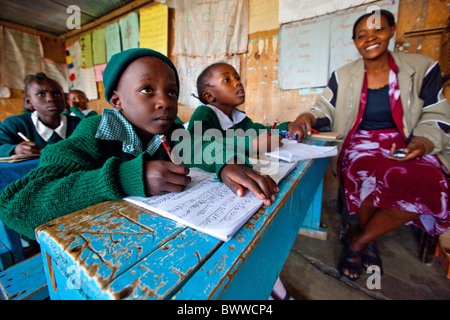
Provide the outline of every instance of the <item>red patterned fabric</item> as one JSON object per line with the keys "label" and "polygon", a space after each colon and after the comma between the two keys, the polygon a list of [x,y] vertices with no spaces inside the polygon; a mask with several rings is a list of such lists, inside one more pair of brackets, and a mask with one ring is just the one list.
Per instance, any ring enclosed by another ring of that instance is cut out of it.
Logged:
{"label": "red patterned fabric", "polygon": [[425,155],[413,160],[401,162],[387,158],[392,144],[396,142],[397,148],[406,147],[406,142],[397,129],[386,129],[384,130],[360,130],[356,132],[348,143],[346,149],[342,151],[342,177],[345,189],[347,203],[350,214],[356,213],[364,200],[373,200],[375,206],[380,207],[398,209],[421,214],[420,218],[410,223],[426,231],[431,235],[440,234],[450,229],[449,190],[447,179],[443,172],[441,163],[435,155]]}

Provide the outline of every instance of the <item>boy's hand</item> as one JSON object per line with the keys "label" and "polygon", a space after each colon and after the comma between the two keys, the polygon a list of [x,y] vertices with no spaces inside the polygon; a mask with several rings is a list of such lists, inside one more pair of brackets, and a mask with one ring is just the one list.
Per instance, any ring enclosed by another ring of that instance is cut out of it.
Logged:
{"label": "boy's hand", "polygon": [[188,176],[189,172],[189,169],[183,165],[174,163],[167,161],[149,161],[144,163],[144,178],[145,190],[147,195],[159,195],[171,192],[180,192],[184,190],[187,185],[191,182],[191,177]]}
{"label": "boy's hand", "polygon": [[252,140],[254,154],[257,154],[271,151],[276,149],[282,146],[283,145],[281,142],[282,138],[281,135],[271,135],[269,136],[267,131],[266,131],[262,133],[257,137]]}
{"label": "boy's hand", "polygon": [[26,141],[25,141],[16,145],[16,146],[13,151],[13,155],[19,155],[36,154],[40,154],[42,149],[42,147],[34,142]]}
{"label": "boy's hand", "polygon": [[269,176],[261,174],[257,172],[248,166],[243,164],[227,164],[222,169],[220,175],[222,180],[228,188],[230,188],[237,196],[244,196],[244,188],[248,189],[256,195],[259,199],[263,200],[265,206],[270,206],[275,199],[275,193],[279,191],[278,187],[274,180]]}

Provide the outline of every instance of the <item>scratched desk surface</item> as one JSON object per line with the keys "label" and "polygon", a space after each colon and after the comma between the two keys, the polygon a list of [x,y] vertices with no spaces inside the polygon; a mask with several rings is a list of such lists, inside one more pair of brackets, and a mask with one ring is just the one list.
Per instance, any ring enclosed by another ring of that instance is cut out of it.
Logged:
{"label": "scratched desk surface", "polygon": [[280,184],[280,191],[271,207],[262,207],[227,243],[157,215],[123,200],[104,202],[54,220],[37,228],[37,238],[46,257],[46,271],[49,284],[50,298],[56,299],[267,299],[293,243],[306,213],[317,191],[325,171],[330,159],[303,160]]}

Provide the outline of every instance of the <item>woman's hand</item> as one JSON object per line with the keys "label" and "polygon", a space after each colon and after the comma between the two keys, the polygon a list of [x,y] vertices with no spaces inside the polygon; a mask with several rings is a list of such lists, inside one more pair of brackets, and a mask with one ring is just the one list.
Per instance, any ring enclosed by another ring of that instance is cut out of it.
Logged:
{"label": "woman's hand", "polygon": [[311,135],[312,129],[312,127],[315,123],[315,117],[311,114],[307,113],[299,115],[295,121],[299,126],[300,131],[298,140],[296,141],[300,141],[304,138]]}
{"label": "woman's hand", "polygon": [[421,156],[425,154],[426,152],[426,147],[423,143],[416,141],[411,141],[406,148],[402,149],[406,155],[406,156],[402,158],[394,157],[393,155],[396,150],[396,145],[394,142],[393,144],[390,151],[390,156],[388,156],[388,158],[399,161],[403,161],[412,160]]}
{"label": "woman's hand", "polygon": [[281,135],[269,135],[267,131],[265,131],[252,140],[254,154],[264,153],[265,152],[269,152],[278,148],[282,146],[281,139],[282,139]]}
{"label": "woman's hand", "polygon": [[269,206],[275,199],[275,193],[279,191],[278,187],[274,180],[269,176],[261,174],[257,172],[248,166],[243,164],[227,164],[222,169],[220,174],[221,178],[225,185],[237,195],[241,197],[244,195],[244,187],[253,193],[261,200],[263,200],[264,205]]}
{"label": "woman's hand", "polygon": [[294,137],[296,137],[297,142],[301,142],[304,136],[304,132],[302,126],[298,123],[295,120],[294,122],[290,122],[287,126],[287,128],[289,132],[289,140],[293,140]]}
{"label": "woman's hand", "polygon": [[175,164],[168,161],[149,161],[144,163],[144,179],[145,191],[147,195],[159,195],[171,192],[182,192],[191,181],[191,177],[188,176],[189,170],[186,166],[179,164]]}
{"label": "woman's hand", "polygon": [[19,155],[36,154],[40,154],[42,149],[42,147],[34,142],[29,141],[25,141],[16,145],[16,146],[13,151],[13,155]]}

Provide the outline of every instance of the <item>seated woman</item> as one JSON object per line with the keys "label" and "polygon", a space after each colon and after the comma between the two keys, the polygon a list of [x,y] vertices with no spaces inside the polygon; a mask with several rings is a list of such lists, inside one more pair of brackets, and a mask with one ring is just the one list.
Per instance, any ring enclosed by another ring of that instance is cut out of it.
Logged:
{"label": "seated woman", "polygon": [[[365,266],[376,265],[382,273],[382,263],[374,244],[379,237],[407,223],[415,225],[432,235],[437,235],[450,229],[449,200],[449,190],[446,175],[450,167],[450,162],[445,153],[445,146],[449,141],[450,109],[447,100],[443,97],[441,73],[437,62],[423,55],[394,53],[388,51],[389,40],[393,37],[396,27],[393,15],[385,9],[362,15],[353,25],[353,41],[362,58],[340,68],[333,73],[326,89],[310,111],[299,116],[296,120],[302,127],[304,136],[310,133],[312,127],[318,128],[326,124],[345,137],[335,168],[344,187],[349,213],[357,215],[361,229],[347,243],[338,267],[341,274],[353,280],[358,278]],[[404,152],[403,157],[394,157],[394,152],[401,147]],[[380,21],[378,25],[369,24],[376,20]],[[378,14],[380,19],[371,19]]]}

